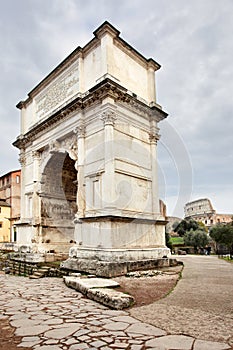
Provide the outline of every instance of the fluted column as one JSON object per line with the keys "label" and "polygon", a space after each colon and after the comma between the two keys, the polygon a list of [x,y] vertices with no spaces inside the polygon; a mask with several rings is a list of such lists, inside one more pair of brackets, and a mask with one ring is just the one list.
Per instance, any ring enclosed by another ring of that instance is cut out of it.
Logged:
{"label": "fluted column", "polygon": [[115,178],[114,174],[115,170],[114,155],[114,126],[116,119],[116,115],[114,111],[106,111],[102,113],[101,118],[104,124],[104,140],[105,144],[104,146],[105,152],[104,156],[105,160],[105,169],[103,185],[103,197],[102,199],[105,209],[114,207],[115,195]]}
{"label": "fluted column", "polygon": [[41,154],[39,151],[34,151],[32,152],[33,164],[33,180],[34,184],[33,187],[32,206],[32,223],[35,225],[39,224],[40,220],[40,206],[41,208],[40,202],[40,198],[38,194],[38,190],[39,190],[38,186],[39,178],[39,168],[40,164]]}
{"label": "fluted column", "polygon": [[77,171],[77,204],[78,208],[77,217],[80,218],[85,216],[86,200],[85,202],[84,171],[85,149],[85,126],[82,124],[77,127],[76,127],[74,131],[76,135],[77,139],[77,159],[75,165],[75,167]]}
{"label": "fluted column", "polygon": [[41,156],[41,153],[37,151],[33,151],[32,153],[33,161],[33,182],[35,182],[39,181],[39,164]]}
{"label": "fluted column", "polygon": [[157,142],[159,139],[158,129],[156,128],[157,129],[152,129],[150,133],[149,132],[150,147],[151,159],[152,179],[152,209],[153,215],[158,214],[159,214],[159,197],[158,182],[158,178],[157,159]]}
{"label": "fluted column", "polygon": [[25,199],[26,201],[24,190],[25,192],[25,170],[26,160],[25,151],[24,149],[20,149],[19,161],[21,165],[21,200],[20,207],[21,205],[20,213],[20,217],[21,221],[25,218],[25,214],[26,206]]}

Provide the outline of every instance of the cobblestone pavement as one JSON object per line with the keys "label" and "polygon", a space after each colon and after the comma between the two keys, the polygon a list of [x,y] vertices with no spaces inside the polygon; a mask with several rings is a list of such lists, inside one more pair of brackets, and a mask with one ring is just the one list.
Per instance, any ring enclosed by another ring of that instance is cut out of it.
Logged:
{"label": "cobblestone pavement", "polygon": [[149,305],[131,309],[130,312],[131,316],[136,317],[142,321],[162,328],[171,334],[185,334],[197,338],[219,342],[225,342],[229,344],[233,347],[233,265],[214,256],[187,256],[179,257],[184,263],[184,268],[181,279],[171,294],[167,297]]}
{"label": "cobblestone pavement", "polygon": [[[140,321],[130,315],[128,311],[120,311],[112,310],[93,301],[87,299],[81,294],[66,287],[62,280],[57,278],[45,278],[38,280],[31,280],[27,278],[7,275],[0,275],[0,319],[9,319],[11,326],[15,328],[15,335],[23,337],[19,346],[31,348],[35,350],[48,350],[113,349],[129,349],[136,350],[143,349],[170,350],[223,350],[232,348],[225,342],[212,342],[181,334],[170,334],[165,330]],[[159,315],[154,314],[155,319]]]}

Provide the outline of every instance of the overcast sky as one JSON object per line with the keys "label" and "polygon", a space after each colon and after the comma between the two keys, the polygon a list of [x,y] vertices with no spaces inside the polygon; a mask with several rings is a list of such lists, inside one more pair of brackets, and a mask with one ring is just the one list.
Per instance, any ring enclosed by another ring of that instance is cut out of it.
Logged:
{"label": "overcast sky", "polygon": [[19,112],[14,105],[26,98],[29,91],[78,46],[83,46],[93,38],[93,31],[107,19],[121,32],[121,37],[145,56],[153,58],[163,66],[157,73],[157,101],[169,115],[166,121],[160,123],[161,138],[158,149],[159,165],[160,197],[166,202],[169,215],[183,216],[183,206],[188,201],[200,198],[210,198],[218,213],[233,213],[233,96],[233,0],[214,1],[210,0],[97,0],[0,0],[1,7],[0,14],[0,61],[1,65],[0,104],[1,135],[0,142],[0,175],[20,167],[18,160],[18,150],[11,145],[20,132],[20,123]]}

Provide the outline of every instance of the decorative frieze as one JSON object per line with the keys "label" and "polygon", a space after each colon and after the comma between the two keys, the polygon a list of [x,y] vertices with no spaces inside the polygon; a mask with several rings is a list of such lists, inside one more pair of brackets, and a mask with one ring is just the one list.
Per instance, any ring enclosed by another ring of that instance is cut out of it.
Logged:
{"label": "decorative frieze", "polygon": [[151,107],[141,101],[136,97],[131,97],[129,94],[127,99],[124,95],[124,98],[120,97],[119,100],[122,105],[126,108],[131,110],[140,115],[146,118],[151,118],[158,122],[162,120],[167,117],[167,113],[165,112],[161,109],[154,105]]}
{"label": "decorative frieze", "polygon": [[[85,96],[76,98],[64,108],[59,111],[59,107],[54,115],[51,114],[46,120],[37,125],[24,136],[20,136],[14,143],[14,146],[21,148],[25,147],[29,143],[34,141],[39,135],[43,135],[63,120],[68,119],[71,113],[75,111],[79,111],[97,102],[99,103],[108,96],[113,98],[116,101],[121,103],[124,107],[133,111],[148,119],[149,118],[159,121],[167,117],[167,113],[156,107],[149,107],[127,93],[127,90],[121,87],[117,86],[115,82],[114,82],[109,79],[105,79],[97,89],[92,91]],[[114,111],[106,111],[100,116],[105,125],[114,125],[116,118]],[[80,125],[77,130],[78,132],[78,137],[85,137],[85,129]]]}
{"label": "decorative frieze", "polygon": [[53,220],[61,219],[62,218],[64,219],[68,219],[72,220],[77,209],[75,203],[71,203],[69,206],[66,201],[59,199],[55,204],[51,199],[44,197],[41,203],[41,214],[42,218],[49,218]]}

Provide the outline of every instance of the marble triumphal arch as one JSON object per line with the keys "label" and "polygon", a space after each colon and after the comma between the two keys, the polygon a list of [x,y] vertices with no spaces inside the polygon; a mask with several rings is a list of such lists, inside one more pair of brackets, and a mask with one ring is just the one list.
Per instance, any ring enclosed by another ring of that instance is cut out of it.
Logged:
{"label": "marble triumphal arch", "polygon": [[121,261],[159,258],[170,253],[165,244],[165,214],[161,210],[158,195],[157,160],[158,122],[168,116],[156,102],[155,83],[155,73],[161,66],[155,61],[144,57],[120,37],[119,31],[106,21],[94,33],[94,37],[85,47],[76,49],[29,93],[26,100],[20,102],[17,106],[21,111],[21,134],[13,144],[20,149],[20,159],[22,170],[21,217],[18,223],[18,231],[17,244],[22,245],[29,245],[38,252],[70,252],[70,258],[78,260]]}

